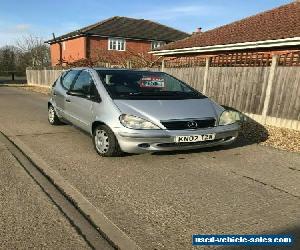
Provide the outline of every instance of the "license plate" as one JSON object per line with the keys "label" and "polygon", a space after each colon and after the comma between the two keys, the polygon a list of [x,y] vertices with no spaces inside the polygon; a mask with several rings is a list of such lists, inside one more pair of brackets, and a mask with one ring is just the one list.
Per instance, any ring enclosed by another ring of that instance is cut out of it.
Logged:
{"label": "license plate", "polygon": [[207,141],[214,140],[215,138],[215,134],[206,134],[202,135],[195,135],[181,136],[177,136],[175,137],[175,141],[176,143],[193,142]]}

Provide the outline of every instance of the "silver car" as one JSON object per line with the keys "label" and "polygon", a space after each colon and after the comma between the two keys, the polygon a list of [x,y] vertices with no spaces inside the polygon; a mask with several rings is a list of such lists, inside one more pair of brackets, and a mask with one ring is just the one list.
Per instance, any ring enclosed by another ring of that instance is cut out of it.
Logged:
{"label": "silver car", "polygon": [[238,136],[239,125],[238,121],[239,117],[237,112],[227,110],[183,82],[168,74],[161,72],[97,68],[74,68],[63,73],[52,86],[51,97],[48,103],[48,119],[51,125],[55,125],[65,122],[69,123],[91,134],[96,151],[102,156],[114,156],[119,155],[123,152],[134,153],[142,153],[156,151],[184,150],[228,144],[232,143]]}

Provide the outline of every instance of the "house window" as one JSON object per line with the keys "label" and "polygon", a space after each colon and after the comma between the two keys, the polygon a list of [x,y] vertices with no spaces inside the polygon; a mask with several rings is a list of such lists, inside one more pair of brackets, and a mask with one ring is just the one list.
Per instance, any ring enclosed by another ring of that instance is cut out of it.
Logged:
{"label": "house window", "polygon": [[109,38],[108,43],[108,50],[114,50],[121,51],[125,51],[125,39],[119,38]]}
{"label": "house window", "polygon": [[164,43],[166,42],[158,41],[152,41],[151,46],[152,49],[155,49],[160,47],[166,44]]}

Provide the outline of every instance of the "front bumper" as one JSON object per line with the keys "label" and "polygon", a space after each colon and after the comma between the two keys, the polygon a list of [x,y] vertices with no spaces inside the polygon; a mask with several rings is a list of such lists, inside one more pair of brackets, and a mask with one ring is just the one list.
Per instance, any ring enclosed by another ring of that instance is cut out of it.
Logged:
{"label": "front bumper", "polygon": [[[230,125],[213,127],[213,128],[202,129],[192,130],[135,130],[129,129],[122,127],[115,128],[114,132],[117,138],[122,151],[130,153],[142,153],[154,151],[162,151],[185,150],[216,146],[219,145],[226,145],[231,143],[237,138],[240,125],[236,123]],[[183,143],[175,143],[175,136],[194,135],[209,134],[214,133],[216,134],[214,141]]]}

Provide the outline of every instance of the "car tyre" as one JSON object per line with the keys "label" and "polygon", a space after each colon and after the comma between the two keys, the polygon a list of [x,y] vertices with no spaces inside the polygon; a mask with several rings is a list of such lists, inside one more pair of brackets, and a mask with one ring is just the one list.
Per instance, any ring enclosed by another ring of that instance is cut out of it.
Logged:
{"label": "car tyre", "polygon": [[51,125],[58,125],[62,124],[58,117],[54,108],[52,105],[49,105],[48,110],[48,120]]}
{"label": "car tyre", "polygon": [[108,126],[104,125],[98,125],[93,131],[93,142],[95,149],[100,156],[105,157],[106,157],[118,156],[123,155],[116,137],[113,132]]}

